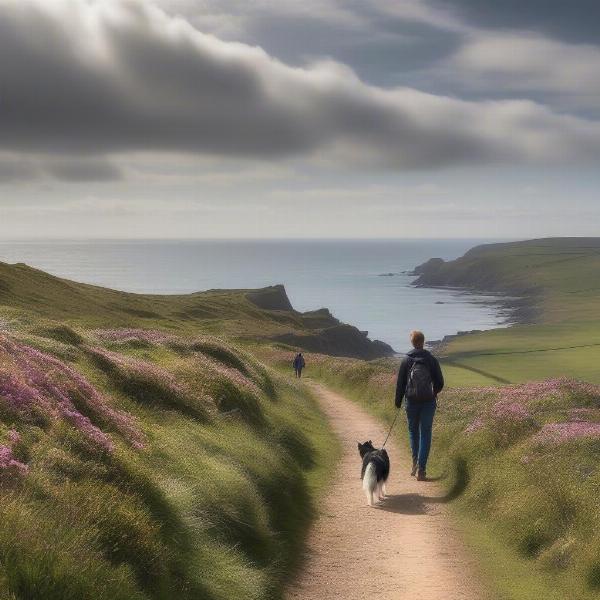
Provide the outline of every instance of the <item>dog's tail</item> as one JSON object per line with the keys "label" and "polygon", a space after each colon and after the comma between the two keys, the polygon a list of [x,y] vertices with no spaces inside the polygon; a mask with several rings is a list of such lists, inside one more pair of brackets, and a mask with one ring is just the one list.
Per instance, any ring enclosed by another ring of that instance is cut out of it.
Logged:
{"label": "dog's tail", "polygon": [[372,506],[374,501],[373,497],[377,484],[377,477],[376,470],[375,466],[373,462],[369,462],[366,468],[363,479],[363,489],[366,495],[369,506]]}

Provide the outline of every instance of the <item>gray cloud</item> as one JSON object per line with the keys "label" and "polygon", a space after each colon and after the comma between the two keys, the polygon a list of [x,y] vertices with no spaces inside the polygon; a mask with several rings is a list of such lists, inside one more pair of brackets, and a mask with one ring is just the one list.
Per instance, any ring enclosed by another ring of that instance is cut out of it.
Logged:
{"label": "gray cloud", "polygon": [[[492,98],[521,97],[548,102],[561,111],[566,107],[589,115],[597,104],[594,73],[591,79],[586,72],[596,59],[589,56],[600,50],[600,5],[596,2],[571,3],[537,0],[523,3],[482,0],[403,0],[397,3],[386,0],[310,0],[300,3],[294,0],[240,2],[235,0],[155,0],[172,13],[182,13],[200,28],[225,38],[259,45],[272,55],[290,64],[299,65],[316,56],[328,56],[352,67],[364,81],[377,85],[389,86],[401,84],[436,93],[441,91],[474,99],[482,97]],[[471,64],[460,71],[452,70],[457,61],[448,67],[449,59],[460,53],[463,58],[471,48]],[[498,52],[498,60],[485,64],[491,45],[501,39],[507,40],[505,46]],[[476,56],[481,42],[486,42],[480,58]]]}
{"label": "gray cloud", "polygon": [[48,162],[45,167],[46,172],[52,177],[65,182],[112,181],[122,179],[123,175],[120,169],[110,162],[102,159],[82,159],[70,158]]}
{"label": "gray cloud", "polygon": [[[184,20],[173,18],[149,5],[133,1],[53,0],[5,0],[0,6],[0,79],[3,88],[0,106],[0,146],[11,151],[94,155],[131,151],[171,151],[274,159],[287,156],[313,157],[347,164],[409,169],[506,162],[559,163],[592,159],[600,151],[600,123],[554,113],[542,106],[528,101],[470,102],[422,93],[408,88],[386,89],[365,84],[348,68],[330,61],[303,68],[287,66],[256,47],[228,42],[200,33]],[[55,171],[64,178],[78,178],[65,166]],[[105,165],[103,175],[117,174]]]}
{"label": "gray cloud", "polygon": [[199,3],[194,0],[156,0],[157,4],[172,14],[182,14],[200,30],[224,39],[238,41],[262,47],[271,55],[289,64],[298,65],[325,56],[351,66],[363,80],[380,85],[396,85],[401,77],[405,86],[414,79],[413,73],[455,50],[460,41],[461,24],[446,11],[433,10],[421,0],[405,0],[400,4],[391,5],[383,0],[312,0],[301,2],[294,0],[240,2],[240,0],[207,0]]}
{"label": "gray cloud", "polygon": [[600,47],[587,44],[569,44],[549,39],[541,35],[505,32],[499,33],[475,34],[467,37],[465,42],[445,64],[446,69],[450,65],[449,75],[463,79],[466,85],[530,94],[540,92],[552,95],[554,103],[560,98],[576,107],[598,108],[598,98],[600,94]]}
{"label": "gray cloud", "polygon": [[37,178],[39,177],[39,170],[30,162],[26,160],[11,156],[0,156],[0,184],[16,182]]}
{"label": "gray cloud", "polygon": [[429,0],[429,4],[447,10],[449,6],[454,8],[459,16],[467,22],[489,28],[526,30],[539,32],[569,42],[586,42],[596,44],[600,43],[600,3],[596,0],[577,0],[573,2],[562,0],[485,0]]}
{"label": "gray cloud", "polygon": [[58,157],[17,155],[3,152],[0,156],[0,184],[12,183],[35,182],[50,180],[75,183],[84,182],[98,182],[119,180],[123,178],[123,172],[111,162],[101,157],[82,158],[74,157]]}

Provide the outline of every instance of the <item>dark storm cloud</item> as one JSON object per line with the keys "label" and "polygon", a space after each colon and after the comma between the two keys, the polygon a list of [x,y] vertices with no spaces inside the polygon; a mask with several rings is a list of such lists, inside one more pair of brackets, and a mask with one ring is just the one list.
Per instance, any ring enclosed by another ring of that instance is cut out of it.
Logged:
{"label": "dark storm cloud", "polygon": [[600,45],[600,2],[596,0],[474,0],[429,0],[433,5],[446,9],[451,5],[465,21],[484,27],[536,31],[569,42],[582,42]]}
{"label": "dark storm cloud", "polygon": [[[173,18],[145,3],[122,0],[5,0],[0,3],[0,78],[2,89],[0,108],[0,147],[11,151],[85,156],[130,151],[171,151],[273,159],[288,156],[311,156],[352,165],[363,164],[393,168],[425,168],[501,162],[555,163],[587,159],[600,151],[600,123],[559,115],[531,102],[470,102],[426,94],[408,88],[386,89],[365,84],[349,69],[333,61],[299,69],[279,62],[257,47],[225,42],[199,32],[184,20]],[[78,178],[62,167],[58,174]]]}

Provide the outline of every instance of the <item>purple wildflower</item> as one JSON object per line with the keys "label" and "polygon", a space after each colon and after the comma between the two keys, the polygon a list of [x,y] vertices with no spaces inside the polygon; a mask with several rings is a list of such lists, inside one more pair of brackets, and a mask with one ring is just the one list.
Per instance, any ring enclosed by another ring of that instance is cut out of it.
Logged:
{"label": "purple wildflower", "polygon": [[93,332],[94,336],[101,341],[110,342],[117,342],[124,343],[132,341],[143,341],[152,344],[159,344],[171,341],[176,337],[172,335],[158,330],[151,330],[131,328],[122,328],[118,329],[98,329]]}
{"label": "purple wildflower", "polygon": [[0,339],[0,398],[8,409],[19,414],[30,415],[41,412],[47,419],[56,420],[61,418],[68,421],[89,439],[108,451],[112,451],[114,446],[108,435],[77,409],[74,401],[116,428],[136,447],[143,445],[143,436],[135,424],[131,416],[111,408],[106,400],[79,372],[55,358],[38,350],[17,342],[4,335]]}
{"label": "purple wildflower", "polygon": [[558,444],[582,438],[600,438],[600,423],[578,422],[569,421],[561,423],[549,423],[545,425],[539,433],[534,436],[533,441],[539,443],[545,443]]}
{"label": "purple wildflower", "polygon": [[484,420],[481,416],[476,418],[475,418],[473,422],[468,425],[465,429],[464,432],[468,434],[473,433],[483,428],[484,424]]}
{"label": "purple wildflower", "polygon": [[21,440],[21,436],[16,430],[12,429],[8,432],[8,438],[11,444],[14,445],[18,444]]}
{"label": "purple wildflower", "polygon": [[10,447],[2,445],[0,445],[0,470],[4,470],[14,472],[18,474],[25,474],[29,471],[29,466],[17,460],[14,456]]}
{"label": "purple wildflower", "polygon": [[531,415],[527,409],[521,404],[517,402],[511,402],[504,399],[493,405],[491,412],[492,417],[498,420],[517,421],[523,421],[529,419]]}

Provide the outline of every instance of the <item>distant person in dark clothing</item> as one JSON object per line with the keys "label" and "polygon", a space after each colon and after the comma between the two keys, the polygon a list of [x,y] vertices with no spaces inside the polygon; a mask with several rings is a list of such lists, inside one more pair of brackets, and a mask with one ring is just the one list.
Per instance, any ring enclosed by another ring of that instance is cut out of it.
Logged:
{"label": "distant person in dark clothing", "polygon": [[305,367],[305,361],[303,356],[302,353],[298,353],[295,358],[293,362],[293,365],[295,372],[297,378],[301,378],[303,368]]}
{"label": "distant person in dark clothing", "polygon": [[410,338],[413,348],[406,355],[401,364],[396,387],[395,404],[398,409],[401,405],[403,398],[406,398],[406,410],[413,462],[411,476],[417,474],[417,479],[421,481],[426,479],[426,469],[431,443],[433,421],[437,403],[437,396],[444,386],[444,380],[439,362],[430,352],[424,349],[425,336],[421,331],[411,331]]}

